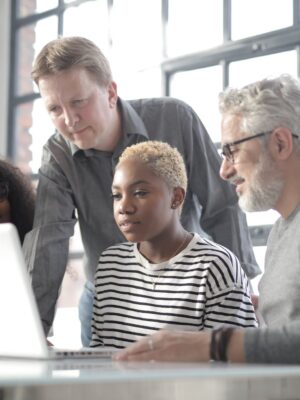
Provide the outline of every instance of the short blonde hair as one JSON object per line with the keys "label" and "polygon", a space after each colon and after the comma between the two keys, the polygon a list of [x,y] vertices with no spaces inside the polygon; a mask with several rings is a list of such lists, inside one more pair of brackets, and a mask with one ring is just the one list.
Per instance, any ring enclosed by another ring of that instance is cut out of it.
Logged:
{"label": "short blonde hair", "polygon": [[178,148],[172,147],[166,143],[158,141],[146,141],[128,147],[124,150],[119,159],[119,163],[130,158],[136,158],[149,167],[157,176],[162,178],[171,188],[182,187],[186,192],[187,186],[187,176],[186,169],[183,158],[177,149]]}

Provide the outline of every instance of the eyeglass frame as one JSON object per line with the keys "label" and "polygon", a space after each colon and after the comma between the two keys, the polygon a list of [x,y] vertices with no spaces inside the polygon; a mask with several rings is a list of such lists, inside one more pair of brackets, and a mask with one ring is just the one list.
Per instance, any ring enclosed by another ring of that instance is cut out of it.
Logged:
{"label": "eyeglass frame", "polygon": [[[225,159],[232,164],[234,164],[235,163],[234,158],[234,154],[233,154],[231,149],[229,148],[231,147],[255,138],[261,137],[265,135],[273,133],[274,129],[272,131],[264,132],[259,133],[242,138],[232,142],[226,144],[222,146],[221,156]],[[299,138],[299,136],[297,135],[292,133],[293,138]]]}

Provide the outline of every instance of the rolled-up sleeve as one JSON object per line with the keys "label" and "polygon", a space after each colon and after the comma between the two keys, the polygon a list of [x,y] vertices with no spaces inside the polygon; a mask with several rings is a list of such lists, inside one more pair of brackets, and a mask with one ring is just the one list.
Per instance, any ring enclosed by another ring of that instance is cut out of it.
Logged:
{"label": "rolled-up sleeve", "polygon": [[69,238],[74,234],[74,226],[76,222],[74,201],[71,190],[63,173],[46,146],[44,150],[42,167],[39,172],[39,181],[37,193],[36,206],[33,230],[26,235],[23,247],[26,262],[32,280],[32,284],[43,325],[45,333],[47,334],[52,324],[54,317],[56,303],[68,260],[69,244]]}
{"label": "rolled-up sleeve", "polygon": [[250,329],[245,332],[244,347],[246,359],[248,363],[277,363],[300,364],[300,321],[298,320],[277,328]]}

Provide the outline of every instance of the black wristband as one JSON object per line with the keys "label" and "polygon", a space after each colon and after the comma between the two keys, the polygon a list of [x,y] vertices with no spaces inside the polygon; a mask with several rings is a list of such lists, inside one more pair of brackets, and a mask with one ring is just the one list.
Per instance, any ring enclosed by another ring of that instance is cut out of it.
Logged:
{"label": "black wristband", "polygon": [[212,330],[211,336],[210,349],[210,360],[214,361],[218,361],[220,360],[219,351],[219,336],[222,329],[223,328],[219,328]]}
{"label": "black wristband", "polygon": [[228,361],[227,356],[227,350],[228,344],[234,330],[234,328],[230,327],[224,327],[226,328],[222,328],[219,339],[218,344],[218,348],[219,360],[225,362],[227,362]]}

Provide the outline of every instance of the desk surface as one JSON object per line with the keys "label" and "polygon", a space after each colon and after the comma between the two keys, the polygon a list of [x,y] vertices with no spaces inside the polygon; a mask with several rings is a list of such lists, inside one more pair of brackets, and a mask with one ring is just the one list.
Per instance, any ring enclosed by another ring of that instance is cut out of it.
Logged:
{"label": "desk surface", "polygon": [[167,399],[187,400],[192,399],[224,399],[237,400],[245,399],[300,400],[300,366],[265,366],[255,365],[251,366],[219,364],[147,363],[118,363],[107,360],[22,361],[2,360],[0,364],[0,399],[67,399],[98,399],[113,400],[128,399],[132,400]]}

